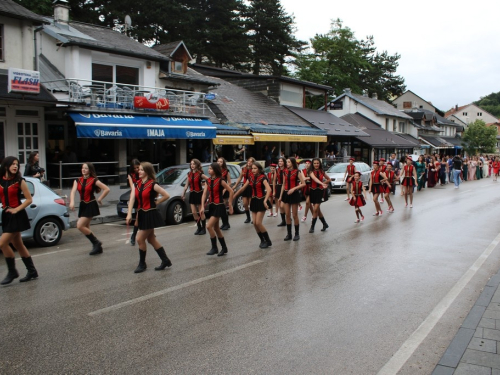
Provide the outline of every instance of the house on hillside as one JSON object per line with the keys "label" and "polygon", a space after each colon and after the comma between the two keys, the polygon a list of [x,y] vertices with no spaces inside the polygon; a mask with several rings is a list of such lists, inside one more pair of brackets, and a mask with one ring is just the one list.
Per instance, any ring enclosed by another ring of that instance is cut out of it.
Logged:
{"label": "house on hillside", "polygon": [[453,116],[457,118],[463,122],[467,124],[472,123],[477,120],[483,120],[487,124],[498,122],[498,118],[494,116],[480,107],[472,103],[460,107],[456,106],[445,113],[445,116],[447,119]]}
{"label": "house on hillside", "polygon": [[407,91],[391,102],[397,110],[403,111],[407,111],[413,109],[413,108],[429,110],[429,111],[436,112],[436,108],[429,102],[425,100],[410,90]]}

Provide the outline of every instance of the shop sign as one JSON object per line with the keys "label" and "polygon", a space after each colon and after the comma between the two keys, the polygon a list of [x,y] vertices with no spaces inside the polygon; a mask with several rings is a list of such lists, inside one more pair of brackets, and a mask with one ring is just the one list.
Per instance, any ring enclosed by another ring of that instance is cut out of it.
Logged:
{"label": "shop sign", "polygon": [[37,71],[26,70],[14,68],[8,68],[8,92],[35,94],[40,94],[40,73]]}

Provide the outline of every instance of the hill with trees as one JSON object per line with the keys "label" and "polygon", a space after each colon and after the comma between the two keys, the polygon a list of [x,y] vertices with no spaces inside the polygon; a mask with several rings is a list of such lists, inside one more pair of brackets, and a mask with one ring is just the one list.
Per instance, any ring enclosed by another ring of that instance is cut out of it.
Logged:
{"label": "hill with trees", "polygon": [[483,109],[490,113],[494,116],[498,118],[500,118],[500,92],[496,92],[498,93],[492,93],[486,96],[479,98],[481,99],[473,103],[479,106]]}

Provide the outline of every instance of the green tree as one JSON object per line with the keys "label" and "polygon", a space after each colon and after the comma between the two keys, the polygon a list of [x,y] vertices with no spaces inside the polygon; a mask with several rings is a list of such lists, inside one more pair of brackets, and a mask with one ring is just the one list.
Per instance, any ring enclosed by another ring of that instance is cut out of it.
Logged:
{"label": "green tree", "polygon": [[483,97],[479,100],[473,103],[475,104],[481,107],[481,108],[495,116],[495,117],[500,118],[500,92],[496,92],[498,93],[492,93],[488,95]]}
{"label": "green tree", "polygon": [[393,96],[403,93],[405,89],[403,77],[395,75],[399,64],[400,54],[390,55],[386,51],[377,52],[373,37],[369,36],[366,40],[358,40],[351,29],[343,26],[341,19],[333,21],[329,32],[325,34],[317,34],[310,40],[312,51],[300,54],[295,61],[297,68],[295,75],[297,78],[321,84],[332,86],[336,95],[340,95],[344,88],[349,88],[355,93],[362,93],[365,89],[371,94],[376,92],[379,98],[388,100]]}
{"label": "green tree", "polygon": [[488,153],[495,152],[496,145],[497,127],[495,126],[487,126],[483,120],[476,120],[476,121],[468,125],[462,136],[462,144],[468,155],[475,155],[479,153]]}
{"label": "green tree", "polygon": [[17,3],[37,14],[45,16],[53,16],[53,10],[52,1],[50,0],[13,0]]}
{"label": "green tree", "polygon": [[280,76],[288,73],[286,67],[287,59],[294,57],[307,42],[297,40],[294,35],[295,29],[294,17],[286,13],[279,0],[250,0],[247,10],[244,14],[247,32],[250,39],[250,46],[252,53],[251,63],[252,65],[251,70],[253,74],[268,74]]}

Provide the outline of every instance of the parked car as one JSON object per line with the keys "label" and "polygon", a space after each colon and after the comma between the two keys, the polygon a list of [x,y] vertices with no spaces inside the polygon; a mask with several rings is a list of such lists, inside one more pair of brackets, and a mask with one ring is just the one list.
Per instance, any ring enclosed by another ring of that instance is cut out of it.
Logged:
{"label": "parked car", "polygon": [[[167,191],[170,196],[168,200],[158,205],[158,209],[163,220],[168,224],[178,224],[182,223],[185,217],[192,215],[191,208],[189,204],[189,188],[186,193],[185,200],[182,200],[182,196],[187,180],[187,175],[190,170],[190,164],[184,164],[169,167],[162,170],[156,176],[158,184],[162,186]],[[120,196],[120,199],[117,205],[117,215],[125,219],[128,212],[128,204],[130,197],[130,190]],[[227,164],[232,183],[234,183],[241,173],[241,169],[238,165],[232,164]],[[243,201],[241,195],[233,203],[235,213],[244,213]],[[202,163],[203,173],[208,176],[208,168],[211,163]],[[135,219],[135,209],[132,214]]]}
{"label": "parked car", "polygon": [[[28,188],[33,198],[32,204],[26,208],[27,215],[30,221],[31,228],[21,233],[23,240],[32,239],[41,247],[54,246],[60,241],[63,231],[69,229],[70,225],[69,218],[69,212],[67,208],[65,200],[36,178],[25,177]],[[0,235],[2,231],[0,222]],[[2,210],[0,208],[0,219]]]}
{"label": "parked car", "polygon": [[[331,180],[331,186],[332,190],[338,190],[346,188],[346,183],[344,179],[346,168],[349,163],[339,163],[334,165],[328,169],[327,173]],[[372,169],[369,165],[363,162],[355,162],[356,170],[361,172],[361,180],[366,187],[369,185],[370,173]]]}

